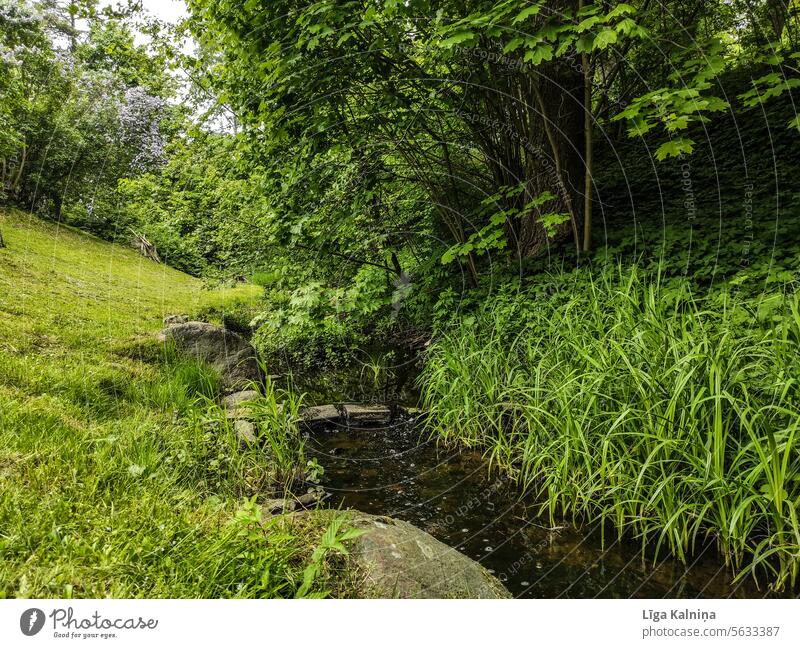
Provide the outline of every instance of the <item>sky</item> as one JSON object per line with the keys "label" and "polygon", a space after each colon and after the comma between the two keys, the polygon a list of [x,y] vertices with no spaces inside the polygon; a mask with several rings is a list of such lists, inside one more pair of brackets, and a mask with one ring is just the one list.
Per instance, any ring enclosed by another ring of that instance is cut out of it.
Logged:
{"label": "sky", "polygon": [[[175,23],[188,14],[186,3],[184,0],[142,0],[142,6],[148,13],[166,22]],[[114,6],[118,4],[117,0],[100,0],[99,7]],[[138,33],[135,37],[136,44],[143,44],[148,40]],[[79,24],[79,28],[84,26]]]}
{"label": "sky", "polygon": [[[186,3],[182,0],[143,0],[142,4],[147,11],[160,19],[171,22],[176,22],[181,18],[187,15]],[[104,4],[112,4],[110,1]]]}
{"label": "sky", "polygon": [[[187,7],[184,0],[142,0],[143,8],[149,13],[165,22],[176,23],[188,14]],[[134,42],[141,44],[147,41],[141,35],[137,35]],[[185,43],[182,49],[189,51],[193,48],[191,43]],[[107,3],[112,5],[112,2]]]}

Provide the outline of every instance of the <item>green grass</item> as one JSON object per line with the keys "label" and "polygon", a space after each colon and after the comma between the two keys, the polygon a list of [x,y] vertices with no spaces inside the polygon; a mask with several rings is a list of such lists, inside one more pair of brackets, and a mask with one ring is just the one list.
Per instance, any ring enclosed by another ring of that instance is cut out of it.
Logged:
{"label": "green grass", "polygon": [[518,477],[549,517],[568,516],[579,522],[601,521],[621,535],[639,538],[656,556],[668,551],[686,562],[698,546],[711,539],[736,574],[763,577],[776,589],[797,585],[800,555],[800,295],[775,292],[748,299],[733,296],[725,287],[703,298],[694,297],[687,281],[677,278],[664,283],[658,274],[644,275],[636,266],[538,276],[534,286],[538,294],[499,296],[481,314],[461,318],[432,346],[421,381],[431,432],[442,439],[485,448],[494,466]]}
{"label": "green grass", "polygon": [[0,596],[165,597],[286,596],[320,593],[323,579],[310,585],[304,575],[312,564],[316,575],[328,573],[318,548],[327,524],[274,522],[262,523],[253,498],[265,484],[268,466],[259,451],[243,449],[230,427],[209,425],[208,399],[217,393],[219,377],[205,367],[173,357],[154,337],[164,314],[235,310],[254,300],[261,290],[248,284],[228,289],[208,289],[199,280],[77,231],[37,220],[21,212],[0,212],[0,224],[7,247],[0,250]]}

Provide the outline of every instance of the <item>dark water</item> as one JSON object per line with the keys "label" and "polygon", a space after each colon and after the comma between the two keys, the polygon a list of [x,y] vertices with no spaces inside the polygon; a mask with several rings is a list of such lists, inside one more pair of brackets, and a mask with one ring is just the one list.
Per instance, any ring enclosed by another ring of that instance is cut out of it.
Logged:
{"label": "dark water", "polygon": [[312,431],[306,450],[326,469],[321,484],[333,495],[329,504],[403,519],[431,533],[436,538],[475,559],[493,572],[516,597],[571,597],[578,598],[601,597],[687,598],[704,597],[760,597],[766,595],[752,584],[732,585],[730,576],[710,547],[687,568],[672,560],[643,560],[638,543],[618,542],[612,534],[603,547],[598,529],[576,530],[565,524],[549,529],[546,520],[536,517],[524,503],[518,490],[501,479],[489,479],[487,466],[478,453],[437,447],[435,443],[421,438],[412,424],[400,423],[385,427],[356,427],[330,426]]}

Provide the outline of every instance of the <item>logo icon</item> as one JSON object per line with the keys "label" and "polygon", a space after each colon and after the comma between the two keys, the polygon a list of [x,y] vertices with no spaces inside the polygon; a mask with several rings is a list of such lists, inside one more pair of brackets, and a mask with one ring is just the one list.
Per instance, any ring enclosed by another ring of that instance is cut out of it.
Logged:
{"label": "logo icon", "polygon": [[23,634],[27,636],[32,636],[40,632],[44,625],[45,621],[45,616],[43,610],[36,608],[30,608],[22,613],[20,620],[20,628]]}

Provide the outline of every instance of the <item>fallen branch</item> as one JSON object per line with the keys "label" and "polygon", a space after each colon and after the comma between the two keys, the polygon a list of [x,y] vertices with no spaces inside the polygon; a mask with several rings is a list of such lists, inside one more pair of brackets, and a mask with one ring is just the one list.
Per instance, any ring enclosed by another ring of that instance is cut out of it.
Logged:
{"label": "fallen branch", "polygon": [[148,240],[144,234],[140,234],[136,232],[131,228],[131,232],[134,238],[132,242],[133,246],[141,255],[158,263],[162,263],[159,256],[155,245]]}

